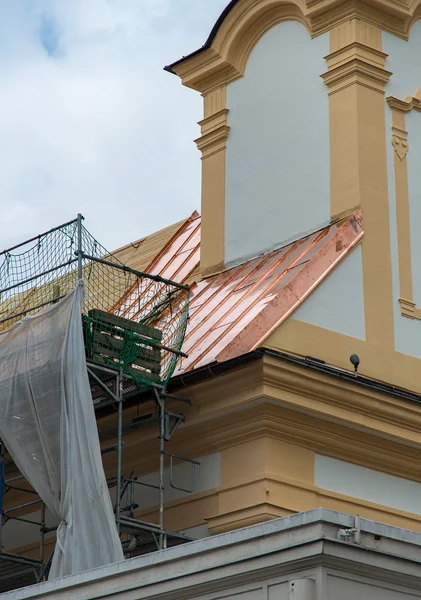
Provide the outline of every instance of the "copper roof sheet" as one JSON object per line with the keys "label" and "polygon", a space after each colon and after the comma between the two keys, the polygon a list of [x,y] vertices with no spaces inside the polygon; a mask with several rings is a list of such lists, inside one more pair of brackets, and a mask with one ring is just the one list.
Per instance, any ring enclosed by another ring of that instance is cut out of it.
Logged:
{"label": "copper roof sheet", "polygon": [[[361,210],[355,214],[285,246],[216,275],[193,283],[191,290],[190,315],[183,350],[189,356],[179,362],[175,375],[218,361],[223,361],[256,349],[293,312],[354,246],[358,244],[363,235],[363,224]],[[194,273],[197,279],[200,247],[200,216],[195,212],[174,234],[148,266],[147,272],[180,282],[190,282]],[[136,320],[136,309],[125,298],[125,315]]]}

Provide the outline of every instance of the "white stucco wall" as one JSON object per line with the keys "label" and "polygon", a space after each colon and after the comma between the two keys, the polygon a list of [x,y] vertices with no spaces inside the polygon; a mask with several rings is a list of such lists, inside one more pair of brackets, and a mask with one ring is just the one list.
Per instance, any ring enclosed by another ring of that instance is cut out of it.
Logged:
{"label": "white stucco wall", "polygon": [[383,33],[383,50],[388,56],[386,60],[385,68],[393,73],[386,87],[386,96],[393,96],[402,99],[410,95],[414,95],[421,86],[421,69],[420,65],[421,47],[421,20],[419,20],[411,28],[409,40],[405,41],[389,33]]}
{"label": "white stucco wall", "polygon": [[[408,182],[408,187],[410,210],[411,262],[412,260],[413,282],[413,289],[414,301],[421,307],[421,113],[412,111],[406,115],[406,125],[408,132],[408,140],[409,148],[407,156]],[[419,78],[421,88],[421,67]],[[421,47],[420,49],[420,61],[421,59]]]}
{"label": "white stucco wall", "polygon": [[334,271],[303,304],[294,314],[292,318],[353,337],[365,340],[365,324],[361,246],[357,246],[337,267]]}
{"label": "white stucco wall", "polygon": [[[421,322],[402,317],[398,300],[400,295],[399,280],[398,247],[396,224],[396,208],[394,166],[394,152],[391,142],[391,133],[392,117],[390,108],[386,104],[386,126],[388,182],[392,266],[394,313],[395,348],[400,352],[421,358]],[[408,131],[409,150],[407,156],[409,204],[410,216],[411,250],[412,272],[414,302],[421,307],[421,237],[419,233],[421,226],[421,114],[413,111],[406,115],[406,127]],[[393,73],[386,87],[386,96],[393,96],[404,100],[407,96],[414,95],[421,86],[421,70],[420,66],[421,46],[421,21],[417,21],[412,28],[408,42],[389,34],[383,33],[383,49],[389,55],[385,67]]]}
{"label": "white stucco wall", "polygon": [[416,514],[421,514],[421,484],[417,482],[387,474],[350,463],[325,456],[315,454],[314,483],[318,487],[348,496],[391,507]]}
{"label": "white stucco wall", "polygon": [[245,77],[229,85],[227,90],[228,122],[231,129],[227,142],[225,230],[225,261],[227,265],[236,264],[319,228],[329,221],[330,211],[329,124],[327,90],[320,76],[326,69],[324,58],[329,52],[329,35],[325,34],[312,40],[304,26],[298,22],[290,21],[279,24],[271,29],[259,40],[248,61]]}

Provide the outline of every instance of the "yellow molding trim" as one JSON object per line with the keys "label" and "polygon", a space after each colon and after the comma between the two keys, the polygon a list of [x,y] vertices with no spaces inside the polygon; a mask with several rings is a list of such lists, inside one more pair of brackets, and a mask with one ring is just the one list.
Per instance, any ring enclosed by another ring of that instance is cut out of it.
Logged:
{"label": "yellow molding trim", "polygon": [[208,276],[224,270],[225,242],[225,187],[226,145],[230,129],[228,125],[228,110],[226,104],[226,85],[221,85],[204,95],[204,119],[199,122],[201,129],[201,137],[195,141],[202,154],[202,215],[200,261],[200,268],[202,277]]}
{"label": "yellow molding trim", "polygon": [[381,67],[368,63],[364,60],[358,57],[354,57],[345,63],[334,67],[321,76],[328,87],[328,95],[330,96],[352,85],[359,85],[364,86],[383,95],[384,93],[384,87],[392,74]]}
{"label": "yellow molding trim", "polygon": [[405,115],[412,110],[421,112],[421,87],[415,96],[401,100],[392,96],[386,99],[392,113],[392,131],[391,142],[394,149],[394,167],[395,189],[398,256],[400,296],[399,301],[401,315],[408,318],[421,320],[421,309],[417,308],[413,298],[413,288],[410,231],[410,213],[408,183],[407,154],[409,149],[408,138],[408,132],[406,128]]}
{"label": "yellow molding trim", "polygon": [[214,535],[253,525],[289,515],[296,511],[285,510],[279,507],[263,502],[256,505],[223,514],[213,516],[206,518],[210,532]]}
{"label": "yellow molding trim", "polygon": [[[366,432],[376,436],[385,436],[398,442],[410,442],[419,447],[421,428],[421,406],[413,402],[407,402],[399,398],[327,375],[284,361],[278,361],[276,357],[264,356],[264,394],[270,397],[277,397],[277,390],[282,390],[281,396],[284,403],[297,410],[308,411],[313,414],[323,415],[324,418],[333,419],[339,424]],[[361,357],[361,364],[366,366],[358,347],[356,351]]]}
{"label": "yellow molding trim", "polygon": [[421,112],[421,87],[414,96],[410,96],[405,98],[405,100],[401,100],[392,96],[387,97],[387,102],[389,106],[392,110],[397,110],[405,113],[409,112],[414,109],[415,110]]}
{"label": "yellow molding trim", "polygon": [[330,54],[354,42],[357,42],[374,49],[381,51],[382,47],[382,36],[381,29],[371,23],[355,18],[351,18],[332,29],[330,33]]}
{"label": "yellow molding trim", "polygon": [[325,57],[328,67],[322,78],[327,87],[329,100],[330,156],[330,214],[332,220],[361,206],[364,219],[364,238],[362,242],[363,287],[366,340],[384,347],[394,348],[393,302],[391,265],[388,196],[384,94],[385,85],[392,73],[384,68],[387,56],[381,49],[381,30],[371,23],[355,18],[350,18],[347,23],[343,23],[332,29],[330,36],[330,54]]}
{"label": "yellow molding trim", "polygon": [[254,483],[245,483],[238,492],[243,500],[243,506],[237,509],[228,510],[206,518],[211,534],[217,534],[303,511],[312,509],[321,506],[342,512],[357,514],[367,518],[414,531],[421,531],[421,515],[405,511],[388,506],[341,494],[320,488],[312,484],[303,482],[298,483],[276,476],[268,477],[260,483],[260,495],[256,498]]}
{"label": "yellow molding trim", "polygon": [[[282,360],[274,356],[266,355],[261,359],[244,367],[187,388],[185,393],[195,405],[169,446],[169,451],[191,457],[199,457],[212,452],[220,452],[256,439],[269,438],[289,443],[298,448],[305,448],[389,473],[421,481],[421,405],[405,400]],[[363,341],[348,338],[349,346],[344,346],[345,336],[310,326],[292,320],[269,338],[272,342],[280,336],[288,343],[288,328],[292,326],[291,335],[296,344],[303,343],[309,353],[333,362],[328,355],[319,353],[330,351],[336,359],[343,357],[342,368],[349,368],[349,357],[352,352],[358,353],[361,359],[361,372],[370,375],[370,361],[376,351]],[[157,430],[150,437],[136,434],[129,437],[123,454],[123,472],[135,471],[139,476],[156,471]],[[395,353],[374,356],[374,364],[384,366],[385,374],[390,373],[395,383],[394,371],[415,390],[407,373],[411,372],[419,377],[419,360]],[[5,498],[6,506],[18,497],[11,492]],[[111,474],[111,466],[105,470]]]}
{"label": "yellow molding trim", "polygon": [[[405,39],[409,38],[411,26],[421,15],[421,0],[372,0],[365,2],[358,0],[333,0],[327,4],[325,0],[290,0],[286,4],[284,0],[240,0],[225,18],[209,48],[185,60],[174,66],[174,71],[182,80],[184,85],[203,92],[210,91],[216,86],[228,83],[244,75],[248,58],[259,39],[272,27],[283,21],[294,20],[301,22],[313,37],[340,27],[332,43],[334,48],[336,39],[347,37],[348,33],[355,39],[376,47],[380,45],[381,29]],[[364,26],[358,26],[358,21],[364,22]]]}

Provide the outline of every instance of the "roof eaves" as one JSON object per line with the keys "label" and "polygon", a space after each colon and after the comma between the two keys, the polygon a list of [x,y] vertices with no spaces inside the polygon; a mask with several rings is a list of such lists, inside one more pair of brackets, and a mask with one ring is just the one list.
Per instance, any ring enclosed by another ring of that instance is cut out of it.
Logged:
{"label": "roof eaves", "polygon": [[212,43],[216,36],[225,19],[234,7],[240,0],[232,0],[226,7],[221,14],[213,27],[206,41],[202,47],[185,56],[169,65],[165,66],[164,70],[175,75],[176,74],[174,70],[175,68],[184,62],[189,60],[200,54],[210,48]]}

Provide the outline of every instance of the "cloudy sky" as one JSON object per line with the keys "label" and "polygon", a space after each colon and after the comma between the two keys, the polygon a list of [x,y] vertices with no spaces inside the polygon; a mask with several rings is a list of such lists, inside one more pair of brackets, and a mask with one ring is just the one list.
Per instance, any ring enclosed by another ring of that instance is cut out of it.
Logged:
{"label": "cloudy sky", "polygon": [[162,70],[164,66],[201,46],[228,0],[0,0],[0,250],[75,217],[79,211],[86,217],[85,225],[110,251],[183,218],[200,206],[200,156],[193,141],[199,134],[197,122],[201,117],[201,99],[198,93],[182,87],[178,78]]}

